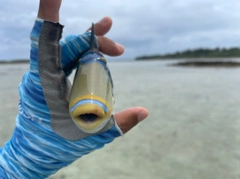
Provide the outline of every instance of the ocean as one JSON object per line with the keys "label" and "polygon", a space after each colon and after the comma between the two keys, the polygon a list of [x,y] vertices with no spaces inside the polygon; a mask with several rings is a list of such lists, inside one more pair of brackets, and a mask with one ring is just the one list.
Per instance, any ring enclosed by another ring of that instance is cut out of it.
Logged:
{"label": "ocean", "polygon": [[[114,81],[115,103],[114,113],[133,106],[142,106],[147,108],[150,114],[148,118],[122,137],[118,138],[112,143],[107,145],[102,149],[96,151],[78,160],[71,165],[61,170],[49,178],[51,179],[90,179],[94,178],[105,179],[198,179],[235,179],[240,178],[240,92],[240,68],[219,68],[213,67],[203,68],[170,66],[177,61],[156,60],[154,61],[126,61],[122,62],[116,61],[108,63]],[[18,102],[19,98],[17,89],[23,75],[30,67],[26,64],[13,64],[9,65],[0,65],[0,98],[1,102],[0,113],[0,147],[10,138],[15,126],[15,120],[18,110]],[[233,59],[239,61],[240,59]]]}

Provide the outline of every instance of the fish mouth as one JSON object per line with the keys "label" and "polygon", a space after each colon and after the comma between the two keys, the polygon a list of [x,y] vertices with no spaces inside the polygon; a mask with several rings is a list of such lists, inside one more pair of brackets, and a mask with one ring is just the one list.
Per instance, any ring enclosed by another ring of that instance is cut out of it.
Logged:
{"label": "fish mouth", "polygon": [[83,114],[79,116],[80,118],[86,122],[90,123],[95,121],[98,117],[97,115],[90,113],[88,114]]}
{"label": "fish mouth", "polygon": [[105,126],[109,119],[111,114],[112,110],[107,107],[104,103],[96,100],[90,99],[84,99],[79,101],[70,108],[70,114],[75,123],[79,128],[81,130],[84,132],[89,133],[94,133],[100,130]]}

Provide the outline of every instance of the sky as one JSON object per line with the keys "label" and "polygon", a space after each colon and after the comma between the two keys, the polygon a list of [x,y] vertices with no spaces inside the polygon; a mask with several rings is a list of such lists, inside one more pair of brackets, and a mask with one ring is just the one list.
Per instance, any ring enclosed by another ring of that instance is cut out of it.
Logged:
{"label": "sky", "polygon": [[[125,46],[125,53],[119,58],[124,59],[132,59],[138,56],[147,55],[165,54],[188,49],[201,48],[214,48],[218,47],[223,48],[236,47],[240,47],[240,0],[120,0],[94,0],[90,1],[84,0],[63,0],[60,15],[61,16],[60,23],[65,26],[63,36],[84,33],[90,26],[92,22],[97,22],[103,17],[108,16],[113,19],[113,25],[111,30],[106,36],[119,43]],[[22,1],[14,0],[2,1],[0,8],[0,58],[5,60],[29,58],[30,40],[29,35],[34,21],[36,17],[39,1],[27,0]]]}

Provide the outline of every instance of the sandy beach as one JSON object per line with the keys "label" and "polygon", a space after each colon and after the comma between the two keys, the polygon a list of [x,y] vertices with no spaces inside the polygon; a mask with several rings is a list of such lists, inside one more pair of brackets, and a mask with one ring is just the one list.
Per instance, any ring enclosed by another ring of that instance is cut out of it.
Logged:
{"label": "sandy beach", "polygon": [[[157,61],[147,62],[143,62],[113,62],[109,63],[115,85],[115,92],[116,104],[114,110],[116,112],[132,106],[143,106],[149,109],[150,114],[149,118],[137,126],[124,136],[117,139],[112,143],[107,145],[102,149],[96,151],[78,160],[69,166],[61,170],[49,178],[51,179],[91,179],[95,178],[102,179],[219,179],[235,179],[240,178],[240,109],[240,97],[239,92],[240,82],[240,68],[188,68],[184,67],[168,66],[166,61]],[[11,65],[0,65],[0,99],[2,104],[0,108],[0,147],[10,138],[15,126],[15,120],[18,110],[18,101],[19,99],[17,87],[21,80],[22,76],[28,69],[28,64],[13,64]]]}

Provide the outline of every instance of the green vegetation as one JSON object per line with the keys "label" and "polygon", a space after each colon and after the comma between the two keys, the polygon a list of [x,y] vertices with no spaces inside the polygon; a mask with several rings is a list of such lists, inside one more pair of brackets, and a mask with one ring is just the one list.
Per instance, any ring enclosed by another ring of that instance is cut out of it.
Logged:
{"label": "green vegetation", "polygon": [[228,49],[224,48],[220,49],[220,48],[211,49],[203,48],[198,48],[200,49],[186,50],[182,52],[178,52],[170,54],[160,55],[142,56],[136,58],[136,60],[155,59],[168,59],[185,58],[213,58],[218,57],[216,58],[227,57],[240,57],[240,48],[230,48]]}
{"label": "green vegetation", "polygon": [[171,64],[171,66],[176,66],[193,67],[207,67],[224,68],[231,68],[240,67],[240,63],[239,62],[229,61],[190,61],[192,60],[188,61],[182,62]]}

